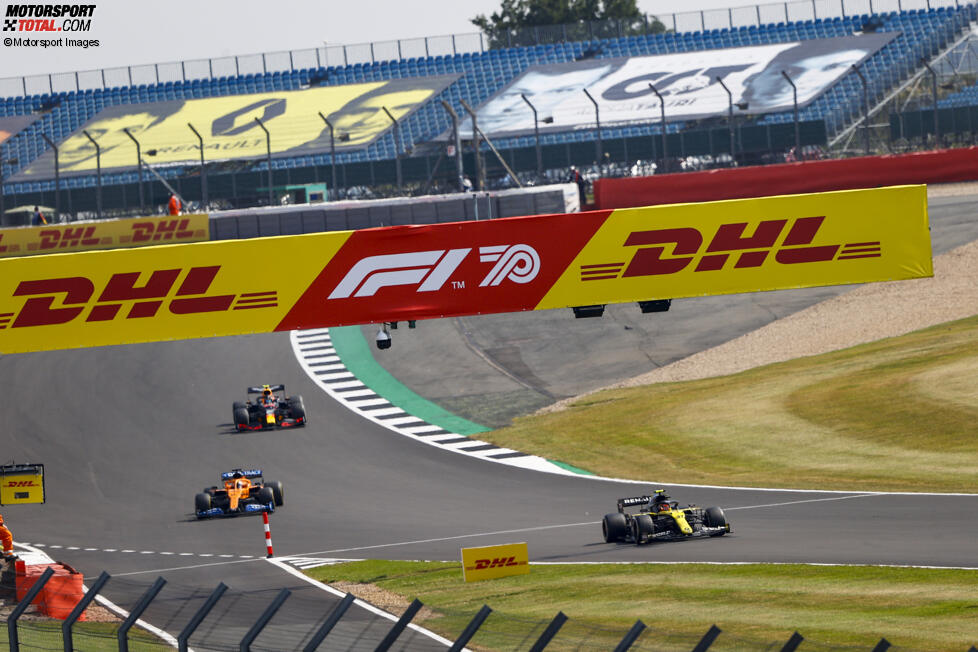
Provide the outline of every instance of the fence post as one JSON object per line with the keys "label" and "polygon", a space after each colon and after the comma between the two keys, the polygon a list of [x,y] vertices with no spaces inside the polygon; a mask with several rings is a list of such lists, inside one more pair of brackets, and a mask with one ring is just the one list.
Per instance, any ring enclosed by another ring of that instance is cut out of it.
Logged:
{"label": "fence post", "polygon": [[63,646],[64,652],[73,652],[72,628],[74,624],[109,579],[110,577],[108,573],[103,571],[91,587],[79,601],[78,603],[65,620],[62,626]]}
{"label": "fence post", "polygon": [[194,615],[178,636],[178,652],[188,652],[188,642],[189,638],[200,624],[223,594],[228,588],[222,581],[211,594],[200,609]]}
{"label": "fence post", "polygon": [[303,652],[314,652],[336,624],[343,616],[355,599],[353,594],[347,593],[341,602],[337,605],[323,624],[313,636],[308,644],[303,648]]}
{"label": "fence post", "polygon": [[885,638],[881,638],[880,640],[874,648],[872,652],[884,652],[892,646]]}
{"label": "fence post", "polygon": [[796,630],[782,648],[780,652],[794,652],[799,646],[803,641],[804,639]]}
{"label": "fence post", "polygon": [[722,630],[714,624],[704,635],[692,652],[704,652],[709,648],[719,635]]}
{"label": "fence post", "polygon": [[166,583],[165,579],[159,576],[152,586],[145,592],[124,622],[120,626],[117,635],[119,652],[128,652],[128,632]]}
{"label": "fence post", "polygon": [[560,610],[548,626],[530,649],[529,652],[541,652],[546,647],[562,626],[569,618]]}
{"label": "fence post", "polygon": [[23,598],[16,606],[7,618],[8,636],[9,646],[10,652],[19,652],[19,644],[17,628],[17,620],[23,614],[43,588],[46,583],[54,574],[54,570],[49,566],[31,587]]}
{"label": "fence post", "polygon": [[415,598],[403,614],[376,648],[374,652],[385,652],[389,649],[424,604]]}
{"label": "fence post", "polygon": [[273,601],[242,639],[239,645],[239,652],[249,652],[251,643],[253,642],[285,601],[291,594],[290,589],[282,589]]}
{"label": "fence post", "polygon": [[460,652],[474,635],[493,610],[488,605],[484,605],[481,609],[465,628],[459,637],[451,647],[448,652]]}
{"label": "fence post", "polygon": [[626,634],[616,647],[614,652],[623,652],[627,651],[647,626],[640,620],[637,620],[630,630]]}

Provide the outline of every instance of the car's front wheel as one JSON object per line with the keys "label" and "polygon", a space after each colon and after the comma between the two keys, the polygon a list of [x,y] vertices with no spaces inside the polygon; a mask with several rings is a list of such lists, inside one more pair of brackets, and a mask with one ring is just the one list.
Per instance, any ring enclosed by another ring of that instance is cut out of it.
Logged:
{"label": "car's front wheel", "polygon": [[301,395],[297,395],[290,398],[290,406],[293,420],[300,421],[304,426],[307,422],[303,399]]}
{"label": "car's front wheel", "polygon": [[270,488],[273,492],[274,502],[276,506],[282,506],[284,503],[284,495],[282,483],[278,481],[266,482],[266,486]]}
{"label": "car's front wheel", "polygon": [[211,495],[207,493],[198,493],[195,497],[195,513],[198,519],[201,519],[200,512],[205,512],[211,509]]}
{"label": "car's front wheel", "polygon": [[716,527],[725,528],[720,531],[712,534],[709,536],[723,536],[726,532],[727,523],[724,512],[720,507],[713,506],[707,508],[704,517],[705,524],[709,527]]}
{"label": "car's front wheel", "polygon": [[609,543],[622,541],[627,537],[628,531],[628,525],[625,515],[618,512],[606,514],[602,520],[602,530],[605,542]]}
{"label": "car's front wheel", "polygon": [[249,412],[246,406],[240,403],[235,403],[233,409],[233,423],[238,431],[242,431],[247,429],[250,422]]}

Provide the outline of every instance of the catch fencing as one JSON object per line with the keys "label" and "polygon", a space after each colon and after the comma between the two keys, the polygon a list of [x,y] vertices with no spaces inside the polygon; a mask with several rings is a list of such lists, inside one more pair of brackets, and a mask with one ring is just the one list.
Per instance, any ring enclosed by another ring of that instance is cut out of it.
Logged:
{"label": "catch fencing", "polygon": [[[894,648],[884,637],[873,648],[831,646],[808,640],[796,631],[784,642],[744,637],[713,625],[703,634],[678,633],[674,627],[646,624],[640,620],[619,629],[598,626],[571,618],[559,611],[551,620],[519,618],[499,612],[485,605],[474,614],[426,607],[418,600],[397,609],[399,617],[335,590],[334,596],[311,584],[306,588],[236,591],[221,583],[212,589],[171,585],[159,577],[153,584],[101,574],[65,620],[39,619],[29,606],[54,572],[46,571],[0,626],[0,651],[33,652],[38,650],[148,652],[167,650],[280,652],[284,650],[456,650],[469,649],[538,652],[542,650],[696,652],[723,652],[735,650],[778,650],[792,652],[803,644],[811,652],[844,652],[848,650],[910,652],[905,648]],[[103,595],[110,595],[115,615],[95,602]],[[153,633],[136,626],[137,619],[152,624]]]}

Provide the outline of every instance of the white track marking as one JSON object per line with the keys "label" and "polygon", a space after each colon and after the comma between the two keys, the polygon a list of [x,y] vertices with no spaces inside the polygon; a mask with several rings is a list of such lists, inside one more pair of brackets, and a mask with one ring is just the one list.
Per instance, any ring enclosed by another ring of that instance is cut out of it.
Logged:
{"label": "white track marking", "polygon": [[[300,571],[277,559],[273,558],[265,560],[305,582],[333,595],[341,598],[347,596],[345,593],[326,584],[310,578]],[[359,599],[355,599],[353,604],[393,622],[397,622],[400,618]],[[407,627],[448,647],[452,646],[453,642],[433,632],[410,622]]]}

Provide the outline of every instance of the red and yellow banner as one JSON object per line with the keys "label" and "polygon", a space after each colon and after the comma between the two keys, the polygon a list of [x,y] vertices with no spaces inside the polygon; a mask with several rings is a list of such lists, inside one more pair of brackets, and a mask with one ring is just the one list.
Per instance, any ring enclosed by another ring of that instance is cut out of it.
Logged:
{"label": "red and yellow banner", "polygon": [[443,317],[919,278],[933,275],[924,186],[888,188],[420,226],[410,226],[18,258],[0,260],[0,353],[9,353]]}
{"label": "red and yellow banner", "polygon": [[205,241],[209,240],[209,220],[206,214],[109,220],[0,229],[0,258],[103,249],[138,247],[172,243],[181,243]]}
{"label": "red and yellow banner", "polygon": [[529,565],[527,542],[461,549],[461,555],[463,570],[463,578],[466,583],[515,575],[529,574],[530,570]]}

